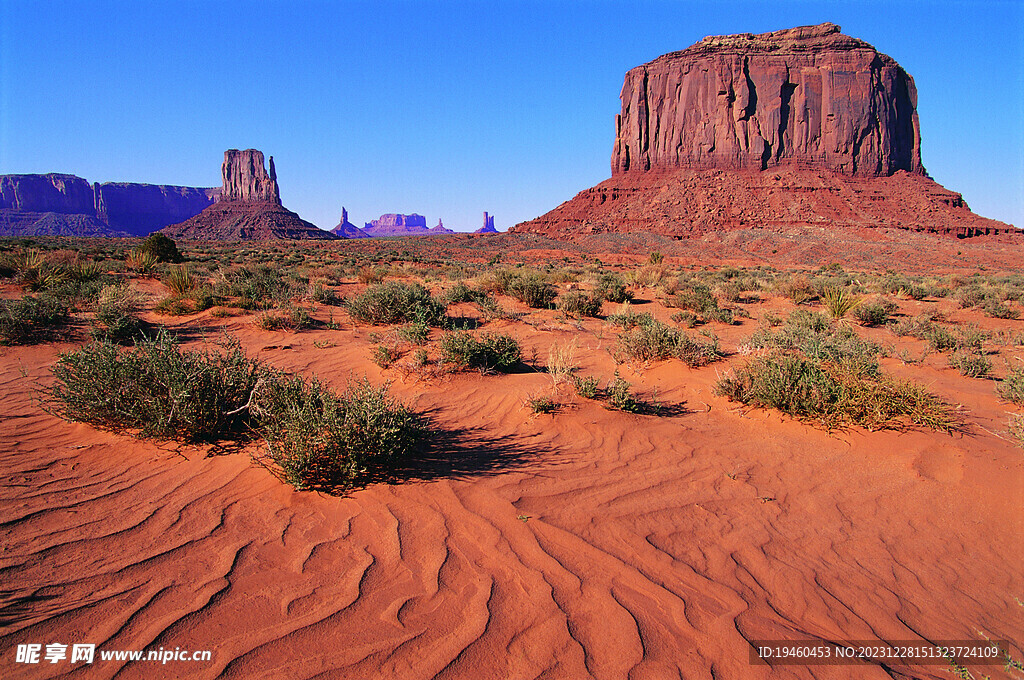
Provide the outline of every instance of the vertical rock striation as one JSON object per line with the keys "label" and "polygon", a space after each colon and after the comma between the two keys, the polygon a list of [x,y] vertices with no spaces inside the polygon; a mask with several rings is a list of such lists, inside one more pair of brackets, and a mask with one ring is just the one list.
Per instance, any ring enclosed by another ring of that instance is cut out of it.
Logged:
{"label": "vertical rock striation", "polygon": [[222,189],[219,200],[224,202],[235,201],[259,201],[281,205],[280,195],[273,158],[269,158],[269,174],[265,167],[263,153],[255,149],[240,150],[230,149],[225,152],[221,169],[222,175]]}
{"label": "vertical rock striation", "polygon": [[621,94],[622,110],[616,118],[616,137],[611,163],[613,175],[631,170],[680,167],[702,169],[768,169],[781,166],[821,168],[846,175],[865,177],[888,176],[899,170],[924,175],[913,78],[892,59],[865,42],[840,33],[840,27],[829,23],[753,35],[710,36],[682,51],[670,53],[627,72]]}
{"label": "vertical rock striation", "polygon": [[170,237],[197,240],[240,240],[305,239],[328,240],[339,238],[335,234],[320,229],[282,206],[273,158],[269,160],[269,174],[265,168],[263,152],[253,149],[241,151],[232,149],[225,151],[222,167],[222,186],[218,201],[190,219],[162,230]]}

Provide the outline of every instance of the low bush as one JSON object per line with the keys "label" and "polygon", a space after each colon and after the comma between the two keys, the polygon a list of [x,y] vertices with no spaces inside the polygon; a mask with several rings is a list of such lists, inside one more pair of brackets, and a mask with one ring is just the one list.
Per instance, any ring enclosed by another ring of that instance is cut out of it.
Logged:
{"label": "low bush", "polygon": [[966,377],[979,378],[987,376],[991,370],[992,364],[991,360],[984,355],[974,351],[958,350],[952,353],[949,358],[949,365],[957,370]]}
{"label": "low bush", "polygon": [[691,367],[698,367],[717,361],[722,357],[717,341],[704,343],[696,340],[678,329],[667,326],[655,320],[636,325],[620,334],[618,340],[618,349],[628,358],[643,361],[678,358]]}
{"label": "low bush", "polygon": [[442,299],[445,303],[449,304],[469,302],[481,302],[490,298],[485,291],[473,289],[464,282],[460,281],[443,295]]}
{"label": "low bush", "polygon": [[572,376],[572,383],[575,390],[578,395],[587,399],[594,399],[599,397],[601,393],[599,386],[599,378],[592,376],[583,377],[577,376]]}
{"label": "low bush", "polygon": [[129,431],[137,436],[204,443],[232,437],[260,436],[267,444],[267,455],[257,457],[294,488],[331,490],[348,488],[412,452],[427,433],[422,418],[389,396],[387,387],[374,387],[365,381],[350,384],[346,393],[336,394],[317,381],[285,375],[245,356],[237,342],[226,342],[223,351],[184,351],[164,333],[127,349],[108,343],[95,343],[61,355],[53,369],[55,380],[44,396],[46,408],[63,418],[119,432]]}
{"label": "low bush", "polygon": [[403,325],[395,330],[398,339],[405,342],[416,345],[423,345],[427,344],[429,336],[429,328],[425,323],[416,322]]}
{"label": "low bush", "polygon": [[215,294],[239,298],[238,305],[247,309],[266,309],[276,305],[288,303],[295,292],[293,283],[275,269],[267,265],[260,264],[240,267],[223,275],[215,288]]}
{"label": "low bush", "polygon": [[65,325],[70,319],[68,307],[62,302],[47,296],[35,296],[27,295],[19,299],[0,299],[0,345],[33,344],[51,339],[57,329]]}
{"label": "low bush", "polygon": [[99,295],[91,332],[93,339],[105,340],[115,343],[123,343],[131,339],[141,331],[142,323],[138,316],[143,298],[142,294],[125,283],[105,286]]}
{"label": "low bush", "polygon": [[138,341],[132,349],[122,349],[111,343],[99,342],[62,354],[52,369],[56,379],[49,391],[47,402],[52,411],[66,419],[116,431],[132,430],[139,436],[172,439],[188,442],[210,441],[245,431],[250,424],[245,415],[237,410],[247,402],[258,380],[269,375],[268,369],[247,359],[236,343],[228,345],[225,352],[183,351],[166,333],[159,333],[155,339]]}
{"label": "low bush", "polygon": [[483,371],[506,371],[520,362],[521,351],[517,341],[512,336],[497,334],[483,334],[479,339],[467,331],[454,331],[443,334],[440,340],[440,350],[445,360],[459,367],[477,369]]}
{"label": "low bush", "polygon": [[157,262],[163,262],[175,264],[183,262],[184,258],[181,254],[176,244],[171,238],[160,232],[155,232],[146,237],[141,244],[137,247],[136,252],[140,260],[146,260],[147,256]]}
{"label": "low bush", "polygon": [[615,314],[607,315],[606,322],[610,324],[622,327],[623,329],[628,330],[636,326],[655,322],[654,316],[647,312],[634,313],[628,304],[623,306],[622,310]]}
{"label": "low bush", "polygon": [[540,275],[532,273],[525,273],[513,277],[507,287],[507,293],[521,302],[532,308],[550,308],[557,295],[557,290],[543,279]]}
{"label": "low bush", "polygon": [[409,322],[416,322],[431,326],[443,326],[447,321],[445,305],[432,297],[429,292],[420,284],[408,284],[393,280],[369,288],[358,296],[346,299],[343,304],[354,319],[365,323],[378,324],[391,324]]}
{"label": "low bush", "polygon": [[622,303],[633,299],[633,293],[628,290],[625,281],[621,276],[611,273],[607,273],[601,275],[598,279],[594,292],[603,299],[615,303]]}
{"label": "low bush", "polygon": [[854,318],[862,325],[866,327],[874,327],[881,326],[887,323],[892,312],[895,311],[895,305],[881,301],[877,300],[874,301],[864,302],[856,306],[853,310]]}
{"label": "low bush", "polygon": [[999,384],[997,389],[1000,396],[1007,401],[1020,405],[1024,405],[1024,368],[1017,367],[1011,370],[1003,380]]}
{"label": "low bush", "polygon": [[603,298],[595,294],[590,294],[579,291],[570,291],[563,294],[558,300],[558,309],[570,315],[584,317],[597,317],[601,314],[602,308]]}
{"label": "low bush", "polygon": [[535,414],[549,414],[553,413],[558,409],[559,405],[554,399],[549,396],[532,397],[527,399],[527,404]]}
{"label": "low bush", "polygon": [[385,369],[389,368],[396,361],[401,357],[401,353],[396,349],[382,344],[374,346],[371,350],[371,357],[373,362],[378,366]]}
{"label": "low bush", "polygon": [[816,361],[794,354],[773,354],[756,359],[744,367],[720,379],[715,388],[716,394],[756,407],[774,408],[796,417],[815,419],[828,428],[850,425],[859,425],[872,430],[885,429],[904,429],[908,423],[939,430],[952,431],[960,426],[950,406],[918,385],[863,371],[861,366]]}
{"label": "low bush", "polygon": [[1006,319],[1017,319],[1019,316],[1019,312],[1007,303],[994,297],[989,297],[981,305],[982,310],[985,315],[993,318]]}
{"label": "low bush", "polygon": [[608,405],[618,410],[634,413],[640,412],[645,405],[635,397],[631,389],[631,384],[622,378],[616,373],[613,379],[606,388],[605,393]]}
{"label": "low bush", "polygon": [[322,283],[318,282],[309,285],[305,297],[307,300],[328,306],[334,306],[339,305],[340,301],[335,291]]}

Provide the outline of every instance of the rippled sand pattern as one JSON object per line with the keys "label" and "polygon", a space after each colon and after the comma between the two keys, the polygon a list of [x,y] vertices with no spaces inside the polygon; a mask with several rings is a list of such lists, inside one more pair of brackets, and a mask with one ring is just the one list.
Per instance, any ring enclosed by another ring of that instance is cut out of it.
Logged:
{"label": "rippled sand pattern", "polygon": [[[343,497],[293,492],[242,452],[216,451],[134,440],[47,416],[32,399],[34,381],[48,381],[48,367],[64,344],[0,352],[0,541],[0,677],[53,677],[72,668],[71,664],[15,664],[13,651],[19,643],[95,643],[99,649],[211,649],[211,662],[157,664],[98,661],[71,677],[182,678],[823,678],[951,678],[948,666],[753,666],[748,661],[749,640],[770,638],[877,639],[1019,638],[1024,629],[1023,600],[1022,452],[984,429],[952,437],[930,433],[827,433],[772,413],[742,410],[710,393],[721,365],[693,370],[668,362],[625,376],[659,389],[659,399],[686,405],[674,418],[629,415],[580,400],[553,416],[534,416],[522,403],[550,384],[545,374],[459,375],[442,382],[396,381],[393,392],[430,416],[441,432],[425,460],[390,484],[378,483]],[[246,350],[282,368],[317,375],[340,389],[351,374],[386,378],[368,359],[366,331],[263,334],[237,322]],[[614,365],[598,339],[584,342],[584,372],[611,375]],[[542,352],[570,335],[528,329],[522,339]],[[976,412],[1003,413],[988,393],[974,398]],[[319,337],[333,337],[339,347],[315,349]]]}

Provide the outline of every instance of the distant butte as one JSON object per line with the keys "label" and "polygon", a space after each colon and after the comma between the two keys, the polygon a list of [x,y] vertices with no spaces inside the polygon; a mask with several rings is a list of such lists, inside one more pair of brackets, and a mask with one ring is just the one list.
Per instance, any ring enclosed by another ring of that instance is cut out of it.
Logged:
{"label": "distant butte", "polygon": [[343,207],[341,219],[338,225],[330,231],[338,237],[349,239],[358,238],[368,238],[369,236],[361,229],[349,221],[347,209]]}
{"label": "distant butte", "polygon": [[888,227],[963,237],[1018,232],[1010,225],[973,214],[960,194],[947,190],[927,176],[921,161],[916,89],[912,77],[894,60],[863,41],[843,34],[835,24],[827,23],[766,33],[711,36],[682,51],[667,54],[629,71],[625,76],[611,162],[612,177],[536,219],[516,225],[510,231],[565,237],[617,232],[651,232],[678,238],[734,229],[824,227],[830,229]]}
{"label": "distant butte", "polygon": [[244,240],[305,239],[328,240],[338,238],[334,234],[320,229],[282,206],[273,158],[270,158],[270,173],[265,169],[263,152],[253,149],[241,151],[232,149],[225,152],[222,168],[222,186],[218,201],[190,219],[162,230],[170,237],[195,240]]}

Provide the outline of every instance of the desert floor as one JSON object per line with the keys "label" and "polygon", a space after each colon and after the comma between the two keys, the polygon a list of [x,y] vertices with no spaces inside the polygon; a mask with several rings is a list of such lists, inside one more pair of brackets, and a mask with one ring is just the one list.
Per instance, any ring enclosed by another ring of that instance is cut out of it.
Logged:
{"label": "desert floor", "polygon": [[[768,291],[738,305],[750,314],[736,325],[706,324],[720,337],[726,360],[693,369],[677,360],[617,363],[613,355],[618,329],[597,318],[576,319],[497,296],[503,307],[523,315],[489,321],[480,330],[510,334],[520,342],[526,361],[513,373],[485,375],[470,370],[440,375],[373,364],[370,352],[383,328],[354,323],[341,309],[312,304],[313,318],[336,323],[297,332],[261,330],[250,311],[217,319],[208,311],[182,317],[160,316],[151,308],[167,291],[158,280],[132,281],[151,298],[143,318],[179,334],[188,347],[201,347],[226,332],[238,337],[248,355],[341,389],[363,375],[429,418],[436,432],[423,458],[387,478],[339,496],[293,490],[250,459],[258,441],[237,449],[140,440],[61,420],[41,410],[37,396],[60,352],[80,346],[85,337],[46,344],[0,348],[0,605],[0,677],[14,678],[78,677],[159,678],[950,678],[950,665],[753,666],[751,640],[1011,640],[1011,653],[1020,660],[1024,613],[1024,450],[1007,432],[1007,416],[1022,409],[999,399],[994,380],[964,377],[918,339],[897,337],[882,327],[856,330],[888,348],[881,366],[890,374],[915,380],[962,409],[965,426],[953,435],[918,428],[873,432],[855,427],[832,431],[776,412],[745,407],[712,393],[718,377],[749,360],[745,343],[767,313],[785,317],[797,305]],[[542,367],[552,347],[573,348],[577,373],[610,379],[617,369],[642,397],[669,406],[661,415],[625,414],[555,384]],[[210,662],[15,663],[17,644],[92,643],[105,650],[211,649]],[[952,300],[896,298],[901,316],[912,316],[931,305],[953,325],[972,323],[1007,337],[1024,332],[1024,321],[991,319]],[[672,323],[657,289],[635,286],[633,309]],[[992,373],[998,379],[1024,352],[1012,342],[998,349]],[[534,414],[527,400],[551,394],[560,405],[554,414]],[[998,666],[970,668],[975,677],[1021,677]],[[970,266],[950,251],[935,266],[943,272]],[[352,277],[332,287],[343,297],[367,287]],[[637,268],[641,255],[605,255],[600,260]],[[700,256],[669,253],[667,264],[692,267]],[[538,258],[578,257],[575,248],[532,252]],[[992,246],[991,267],[1013,259],[1004,246]],[[449,308],[454,316],[480,317],[470,303]],[[423,279],[437,293],[452,282]],[[605,316],[621,307],[605,302]]]}

